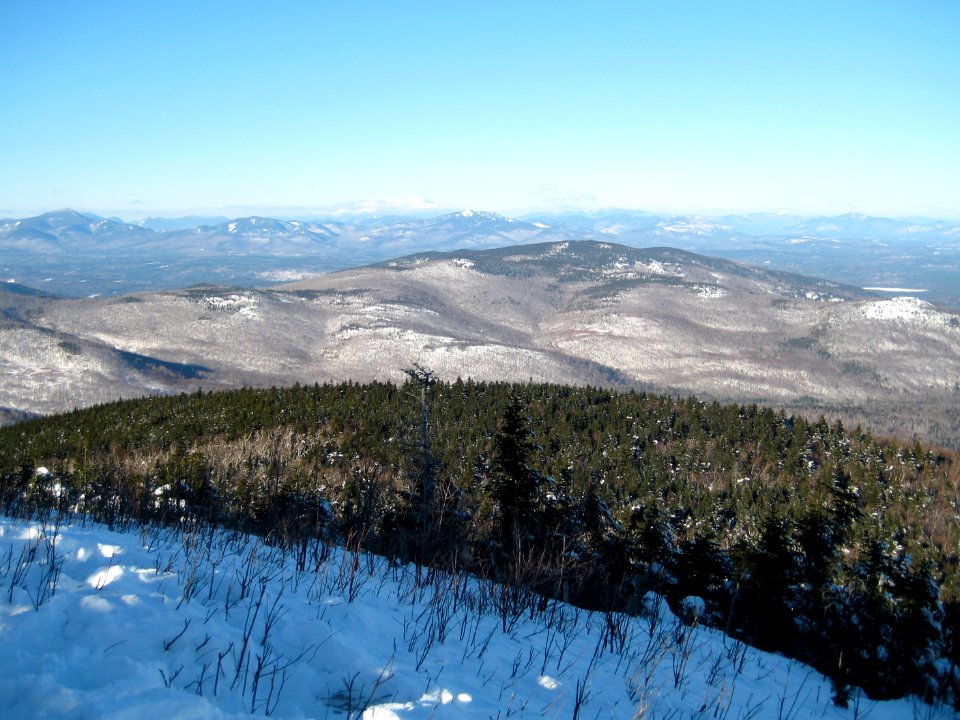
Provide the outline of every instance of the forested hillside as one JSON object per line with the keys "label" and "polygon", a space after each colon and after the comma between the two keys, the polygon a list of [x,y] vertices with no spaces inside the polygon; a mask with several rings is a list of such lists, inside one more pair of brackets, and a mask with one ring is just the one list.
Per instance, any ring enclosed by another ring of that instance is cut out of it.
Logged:
{"label": "forested hillside", "polygon": [[764,409],[647,394],[541,384],[440,383],[418,369],[407,384],[348,384],[188,395],[113,403],[0,428],[0,488],[6,513],[23,514],[47,507],[86,514],[109,523],[210,521],[253,531],[293,548],[334,539],[404,560],[458,567],[511,582],[519,594],[534,592],[598,609],[641,610],[640,600],[650,588],[665,594],[691,621],[715,625],[758,646],[803,659],[833,678],[840,705],[854,684],[881,698],[910,693],[957,702],[960,618],[958,460],[954,453]]}
{"label": "forested hillside", "polygon": [[125,397],[247,387],[291,386],[296,382],[403,382],[402,366],[417,361],[450,383],[459,376],[498,382],[542,382],[697,396],[723,403],[773,405],[807,416],[828,418],[960,450],[960,315],[915,297],[887,297],[820,279],[735,263],[671,248],[634,248],[607,242],[573,241],[440,253],[420,253],[268,290],[204,285],[169,292],[77,299],[34,297],[0,291],[0,415],[56,413]]}

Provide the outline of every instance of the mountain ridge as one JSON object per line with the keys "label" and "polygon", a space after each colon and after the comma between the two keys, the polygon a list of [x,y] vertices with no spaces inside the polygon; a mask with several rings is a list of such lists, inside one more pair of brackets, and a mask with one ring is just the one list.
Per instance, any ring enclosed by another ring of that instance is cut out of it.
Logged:
{"label": "mountain ridge", "polygon": [[600,241],[561,241],[482,250],[412,253],[381,262],[258,289],[211,283],[172,290],[87,299],[7,296],[16,312],[0,325],[0,343],[9,380],[0,390],[0,406],[41,414],[122,397],[190,390],[350,380],[403,380],[402,368],[417,362],[434,369],[439,377],[548,382],[657,390],[726,401],[759,402],[810,413],[826,412],[865,422],[879,430],[909,437],[913,433],[951,445],[960,445],[960,389],[953,382],[960,374],[960,315],[915,298],[891,298],[853,286],[668,248],[637,248]]}
{"label": "mountain ridge", "polygon": [[429,217],[346,217],[278,219],[254,215],[187,227],[176,225],[163,231],[67,210],[24,219],[0,222],[0,271],[23,284],[68,295],[121,294],[143,290],[172,289],[202,282],[265,287],[281,279],[310,276],[383,261],[418,252],[484,248],[553,241],[606,240],[637,247],[672,246],[760,266],[764,265],[862,287],[905,287],[922,289],[930,300],[960,308],[960,224],[942,220],[873,218],[860,215],[809,218],[763,214],[712,217],[668,215],[614,209],[595,213],[555,213],[512,218],[484,211],[466,210]]}

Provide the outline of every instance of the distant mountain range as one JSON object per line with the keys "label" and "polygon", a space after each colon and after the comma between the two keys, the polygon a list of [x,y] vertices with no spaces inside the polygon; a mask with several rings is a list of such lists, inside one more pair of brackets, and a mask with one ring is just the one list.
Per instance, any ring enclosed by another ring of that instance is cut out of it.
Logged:
{"label": "distant mountain range", "polygon": [[138,225],[64,210],[17,220],[0,220],[0,277],[51,292],[79,296],[181,287],[201,282],[261,287],[286,279],[297,279],[417,252],[492,248],[519,244],[584,240],[608,240],[636,247],[667,246],[830,279],[858,286],[908,289],[938,303],[960,307],[960,223],[924,218],[893,219],[851,214],[829,217],[806,217],[771,214],[728,215],[723,217],[671,216],[624,210],[539,215],[535,217],[509,218],[493,213],[468,210],[427,218],[355,216],[326,219],[221,218],[152,218]]}

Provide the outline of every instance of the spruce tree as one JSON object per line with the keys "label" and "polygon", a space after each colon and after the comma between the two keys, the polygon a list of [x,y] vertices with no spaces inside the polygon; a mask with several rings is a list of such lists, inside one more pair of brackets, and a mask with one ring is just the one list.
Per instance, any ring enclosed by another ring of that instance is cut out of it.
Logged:
{"label": "spruce tree", "polygon": [[529,537],[536,527],[536,516],[539,476],[529,465],[533,445],[530,432],[527,428],[523,405],[515,396],[506,407],[500,427],[494,439],[493,484],[493,494],[500,513],[500,536],[501,550],[510,556],[527,544]]}

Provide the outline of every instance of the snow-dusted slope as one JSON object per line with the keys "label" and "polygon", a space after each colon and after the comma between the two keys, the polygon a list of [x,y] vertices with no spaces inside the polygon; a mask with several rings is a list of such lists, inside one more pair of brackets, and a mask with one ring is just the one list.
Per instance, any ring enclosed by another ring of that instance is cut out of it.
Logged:
{"label": "snow-dusted slope", "polygon": [[[801,408],[815,404],[814,415],[834,407],[864,413],[853,420],[886,432],[958,445],[957,380],[960,375],[960,315],[912,298],[884,299],[858,289],[663,248],[638,250],[610,243],[563,242],[482,251],[419,254],[267,290],[198,286],[175,292],[80,300],[32,298],[0,292],[0,392],[0,406],[22,411],[54,412],[118,397],[193,389],[335,381],[404,380],[401,369],[415,362],[434,368],[439,377],[642,387],[739,402],[763,401]],[[891,417],[890,407],[901,408],[903,417]]]}
{"label": "snow-dusted slope", "polygon": [[279,718],[715,718],[947,718],[953,713],[909,700],[875,703],[854,695],[849,709],[834,707],[829,682],[803,665],[745,647],[714,631],[682,623],[651,593],[642,618],[591,613],[553,602],[542,610],[506,607],[498,586],[442,574],[418,575],[413,567],[390,567],[383,559],[317,546],[306,553],[303,571],[297,571],[295,558],[251,537],[212,532],[182,533],[150,529],[123,535],[94,525],[53,527],[0,518],[0,707],[9,718],[236,718],[269,714]]}

